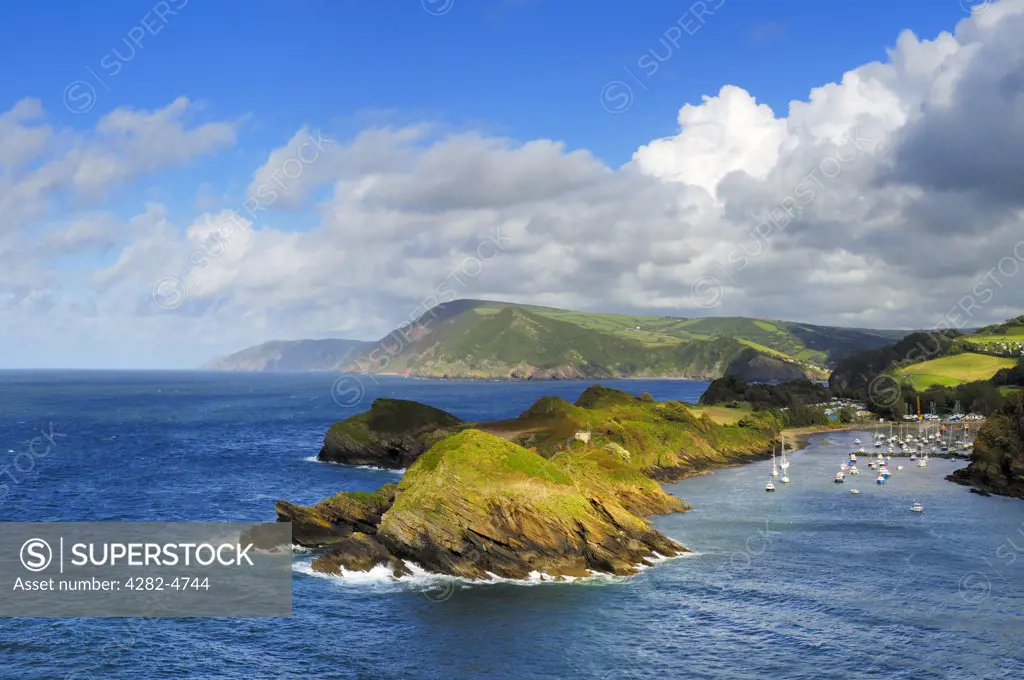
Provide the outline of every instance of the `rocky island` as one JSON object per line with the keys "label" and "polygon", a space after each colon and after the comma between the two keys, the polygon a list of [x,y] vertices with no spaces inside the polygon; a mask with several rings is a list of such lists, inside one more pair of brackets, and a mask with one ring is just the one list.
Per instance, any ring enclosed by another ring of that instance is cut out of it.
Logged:
{"label": "rocky island", "polygon": [[780,426],[768,412],[751,415],[730,426],[697,416],[682,402],[656,402],[647,395],[638,396],[593,385],[574,404],[555,397],[543,397],[516,419],[484,423],[466,423],[442,411],[410,401],[378,399],[367,412],[333,425],[326,437],[320,460],[408,468],[400,483],[386,485],[374,493],[342,492],[309,508],[278,500],[277,520],[292,522],[294,543],[319,551],[312,569],[337,574],[386,566],[396,577],[408,573],[408,562],[437,573],[479,579],[495,576],[520,579],[539,573],[552,577],[581,576],[597,573],[628,575],[657,557],[678,555],[687,549],[653,529],[646,517],[688,509],[684,502],[666,493],[658,484],[766,455]]}

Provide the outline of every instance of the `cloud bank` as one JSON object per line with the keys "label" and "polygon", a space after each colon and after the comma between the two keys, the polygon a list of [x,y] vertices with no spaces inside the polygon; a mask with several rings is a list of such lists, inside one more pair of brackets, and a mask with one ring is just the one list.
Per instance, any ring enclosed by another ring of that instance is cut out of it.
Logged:
{"label": "cloud bank", "polygon": [[[865,64],[791,102],[784,115],[757,101],[756,94],[731,85],[678,111],[679,132],[637,148],[630,162],[613,169],[590,153],[552,140],[519,141],[470,133],[445,134],[428,125],[370,129],[344,140],[327,129],[303,128],[266,154],[266,162],[238,183],[248,187],[242,200],[171,225],[163,205],[142,202],[134,219],[116,221],[96,205],[115,188],[234,146],[238,122],[187,123],[192,104],[184,97],[157,111],[119,109],[103,117],[89,136],[52,128],[39,102],[25,99],[0,116],[0,248],[9,264],[0,274],[0,307],[13,323],[0,332],[7,342],[52,343],[31,326],[40,318],[89,347],[123,346],[131,359],[154,356],[153,365],[183,365],[263,340],[341,334],[372,339],[441,296],[488,298],[582,309],[680,315],[745,315],[864,327],[974,326],[1021,313],[1024,300],[1024,60],[1024,0],[1003,1],[931,40],[901,33],[885,62]],[[109,258],[71,281],[60,261],[99,250]],[[297,214],[310,216],[310,228],[290,228]]]}

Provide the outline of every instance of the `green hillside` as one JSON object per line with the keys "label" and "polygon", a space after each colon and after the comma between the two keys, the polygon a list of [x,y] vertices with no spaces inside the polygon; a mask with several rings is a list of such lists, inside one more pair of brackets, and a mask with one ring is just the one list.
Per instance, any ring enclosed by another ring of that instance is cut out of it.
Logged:
{"label": "green hillside", "polygon": [[965,335],[958,339],[959,345],[963,350],[1003,357],[1024,357],[1024,315],[1007,321],[1003,323],[984,327],[973,333]]}
{"label": "green hillside", "polygon": [[1001,369],[1014,367],[1017,362],[1013,359],[965,352],[910,365],[897,369],[897,374],[907,377],[916,390],[923,390],[935,384],[947,387],[951,387],[964,383],[990,379]]}
{"label": "green hillside", "polygon": [[577,312],[526,305],[462,300],[437,307],[415,332],[393,333],[383,339],[376,349],[364,353],[355,361],[335,367],[344,370],[395,373],[430,377],[469,378],[519,378],[686,377],[712,379],[727,374],[741,375],[751,380],[790,380],[803,377],[824,378],[833,358],[861,349],[882,346],[903,334],[896,332],[820,327],[803,324],[743,318],[685,318]]}
{"label": "green hillside", "polygon": [[[681,340],[708,340],[723,337],[734,338],[755,349],[767,352],[774,351],[785,357],[825,367],[840,357],[868,348],[881,346],[895,341],[904,336],[906,331],[886,331],[817,326],[792,322],[775,321],[741,317],[717,317],[695,318],[664,317],[575,312],[531,306],[530,310],[539,315],[572,323],[584,328],[617,335],[655,346],[677,343]],[[494,312],[498,308],[488,305],[480,310]]]}

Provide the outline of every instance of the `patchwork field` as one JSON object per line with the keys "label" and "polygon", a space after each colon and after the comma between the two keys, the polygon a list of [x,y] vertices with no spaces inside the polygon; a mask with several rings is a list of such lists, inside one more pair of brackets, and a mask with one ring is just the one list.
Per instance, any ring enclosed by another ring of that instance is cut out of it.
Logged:
{"label": "patchwork field", "polygon": [[724,425],[729,425],[737,422],[745,416],[753,412],[749,403],[742,403],[740,408],[731,408],[724,406],[706,406],[688,405],[695,416],[700,417],[707,414],[714,422]]}
{"label": "patchwork field", "polygon": [[990,379],[998,370],[1016,365],[1017,360],[972,353],[963,353],[911,365],[900,369],[899,374],[909,380],[917,390],[922,390],[934,384],[951,387],[967,382]]}

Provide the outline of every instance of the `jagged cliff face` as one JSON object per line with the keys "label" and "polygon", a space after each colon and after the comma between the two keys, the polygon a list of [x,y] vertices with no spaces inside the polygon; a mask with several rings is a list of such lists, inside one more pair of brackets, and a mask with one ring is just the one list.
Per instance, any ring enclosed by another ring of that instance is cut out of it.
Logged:
{"label": "jagged cliff face", "polygon": [[1019,393],[1014,400],[1010,401],[1001,412],[990,416],[982,426],[976,438],[970,465],[949,475],[949,480],[972,486],[979,492],[1024,498],[1024,393]]}
{"label": "jagged cliff face", "polygon": [[[401,576],[410,561],[435,572],[482,579],[489,574],[521,579],[536,571],[553,576],[579,576],[597,572],[629,575],[656,555],[670,556],[686,549],[654,530],[644,517],[686,509],[685,503],[665,493],[654,479],[673,479],[764,454],[776,430],[771,422],[753,419],[742,425],[724,426],[696,417],[680,402],[659,403],[613,390],[593,386],[574,405],[556,397],[544,397],[516,419],[489,423],[466,424],[443,412],[413,402],[378,400],[370,411],[331,428],[345,433],[348,458],[378,465],[397,457],[410,462],[402,481],[371,494],[342,493],[315,506],[303,507],[278,501],[278,520],[292,522],[295,543],[321,550],[313,569],[334,573],[384,566]],[[580,430],[591,433],[588,442],[575,438]]]}

